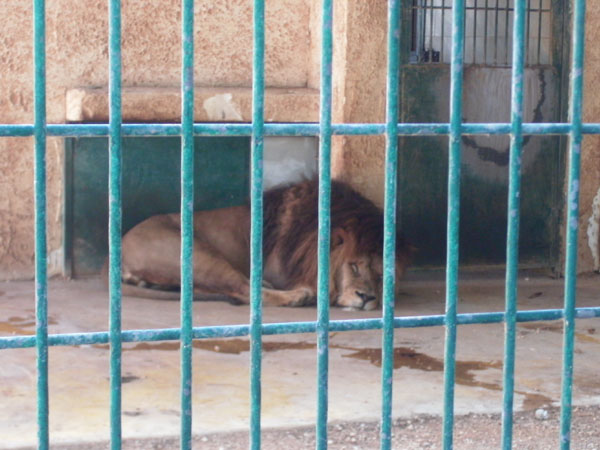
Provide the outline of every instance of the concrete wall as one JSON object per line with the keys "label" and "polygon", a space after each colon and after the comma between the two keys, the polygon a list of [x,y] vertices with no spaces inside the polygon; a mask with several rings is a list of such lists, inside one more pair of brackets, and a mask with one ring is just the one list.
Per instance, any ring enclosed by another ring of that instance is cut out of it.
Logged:
{"label": "concrete wall", "polygon": [[[386,0],[377,0],[366,2],[358,0],[349,0],[336,3],[335,16],[334,72],[333,76],[334,96],[333,121],[350,123],[363,122],[385,123],[386,60],[387,4]],[[335,136],[332,145],[332,173],[334,177],[347,181],[378,204],[383,205],[385,145],[385,138],[381,136]]]}
{"label": "concrete wall", "polygon": [[[47,114],[49,123],[65,123],[68,119],[67,92],[71,101],[70,112],[88,120],[101,119],[107,101],[94,101],[93,88],[106,88],[108,80],[108,13],[106,0],[47,0]],[[137,119],[142,111],[146,120],[175,120],[179,105],[177,86],[180,78],[180,31],[181,9],[179,0],[127,0],[122,2],[123,26],[123,86],[137,90],[160,87],[163,94],[151,95],[136,103],[131,99],[136,96],[130,92],[124,97],[125,119]],[[251,0],[198,0],[196,4],[195,59],[195,81],[198,86],[250,88],[251,84],[252,26]],[[30,278],[33,273],[33,177],[32,139],[0,137],[0,279]],[[33,122],[32,21],[31,2],[20,0],[3,0],[0,7],[0,123],[29,123]],[[306,87],[310,56],[309,0],[278,0],[266,2],[266,84],[271,87]],[[63,139],[49,139],[47,155],[48,169],[48,240],[51,263],[60,263],[61,229]],[[281,120],[282,111],[295,111],[298,101],[285,95],[276,97],[269,120]],[[318,95],[309,92],[299,97],[305,119],[316,120]],[[240,121],[249,105],[249,90],[240,89]],[[197,120],[209,120],[209,113],[199,100]],[[222,89],[212,95],[227,95]]]}
{"label": "concrete wall", "polygon": [[[579,270],[584,271],[600,271],[600,136],[586,136],[583,142],[581,158],[581,167],[582,173],[580,197],[580,215]],[[600,49],[597,43],[600,39],[600,28],[596,25],[600,23],[600,4],[596,2],[588,2],[587,8],[585,68],[584,75],[584,122],[600,122],[600,72]]]}
{"label": "concrete wall", "polygon": [[[106,115],[106,91],[108,72],[108,41],[107,2],[103,0],[47,0],[47,72],[48,122],[61,123],[71,120],[104,120]],[[124,116],[125,120],[177,120],[180,53],[180,1],[123,0],[123,56]],[[251,71],[252,10],[250,0],[196,0],[196,84],[200,86],[196,120],[216,120],[225,113],[227,120],[248,120],[249,94]],[[318,94],[320,50],[320,0],[268,0],[266,8],[266,84],[270,88],[267,93],[268,120],[316,121],[318,116]],[[347,0],[335,2],[334,51],[334,122],[384,122],[386,4],[385,0]],[[0,279],[28,278],[33,274],[33,225],[32,140],[28,138],[0,138]],[[0,6],[0,123],[31,123],[33,119],[31,21],[30,3],[19,0],[3,0]],[[335,137],[333,145],[332,176],[347,180],[380,205],[383,199],[384,141],[383,137]],[[599,270],[600,182],[600,139],[588,137],[584,140],[581,197],[580,270]],[[61,139],[49,139],[47,152],[49,249],[51,266],[60,260],[61,228],[63,143]],[[585,121],[599,122],[600,92],[597,88],[600,51],[594,44],[600,37],[600,30],[593,25],[600,21],[600,5],[589,4],[588,13],[585,82]],[[217,96],[217,111],[206,106],[206,100]]]}

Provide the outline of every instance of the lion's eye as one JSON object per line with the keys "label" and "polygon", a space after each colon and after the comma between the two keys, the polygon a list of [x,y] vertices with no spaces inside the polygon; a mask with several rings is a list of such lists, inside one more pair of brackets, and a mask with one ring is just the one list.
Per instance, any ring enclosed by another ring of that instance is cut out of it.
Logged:
{"label": "lion's eye", "polygon": [[355,263],[350,263],[350,266],[354,275],[358,275],[359,274],[359,270],[357,264]]}

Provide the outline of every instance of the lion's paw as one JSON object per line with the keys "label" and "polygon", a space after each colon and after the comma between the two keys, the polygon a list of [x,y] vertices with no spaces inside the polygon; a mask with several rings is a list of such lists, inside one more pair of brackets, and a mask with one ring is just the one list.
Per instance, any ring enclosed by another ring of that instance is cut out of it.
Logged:
{"label": "lion's paw", "polygon": [[294,306],[292,307],[312,305],[315,304],[316,298],[314,293],[312,289],[306,288],[301,288],[291,291],[294,294],[292,300],[288,304],[288,306]]}

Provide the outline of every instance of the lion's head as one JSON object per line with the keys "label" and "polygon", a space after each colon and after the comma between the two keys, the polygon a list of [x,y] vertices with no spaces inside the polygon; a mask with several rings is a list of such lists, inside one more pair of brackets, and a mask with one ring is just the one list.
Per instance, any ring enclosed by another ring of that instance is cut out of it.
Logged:
{"label": "lion's head", "polygon": [[[345,307],[370,310],[379,306],[382,292],[382,254],[384,227],[382,211],[372,202],[343,182],[331,180],[331,207],[330,224],[331,228],[330,273],[330,303]],[[318,184],[315,179],[289,187],[270,191],[265,198],[265,254],[277,253],[280,260],[280,268],[285,274],[285,281],[280,288],[289,289],[299,286],[309,286],[316,292],[317,271],[318,225],[317,205],[318,201]],[[398,233],[396,240],[396,279],[400,277],[408,264],[413,250]]]}
{"label": "lion's head", "polygon": [[[332,303],[338,306],[355,309],[374,310],[381,304],[382,289],[383,267],[382,255],[378,248],[372,248],[373,252],[362,251],[358,245],[358,240],[354,234],[343,229],[339,228],[332,233],[332,246],[330,264],[330,294]],[[403,253],[396,258],[396,280],[402,275],[408,263],[407,255]]]}

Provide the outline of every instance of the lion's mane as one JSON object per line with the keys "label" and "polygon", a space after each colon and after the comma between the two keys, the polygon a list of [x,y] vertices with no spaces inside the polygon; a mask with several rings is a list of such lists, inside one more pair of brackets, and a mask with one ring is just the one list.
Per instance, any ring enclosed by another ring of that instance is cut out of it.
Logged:
{"label": "lion's mane", "polygon": [[[264,200],[264,225],[263,250],[266,259],[273,251],[278,251],[288,283],[287,288],[302,283],[316,284],[317,274],[318,206],[318,180],[310,180],[292,186],[276,188],[265,193]],[[343,182],[332,180],[331,187],[331,230],[342,229],[353,236],[356,245],[355,251],[360,254],[382,254],[383,240],[383,213],[374,203],[367,199]],[[411,252],[410,248],[402,236],[397,232],[396,245],[396,260],[407,264]],[[336,262],[332,260],[332,272],[336,271]]]}

